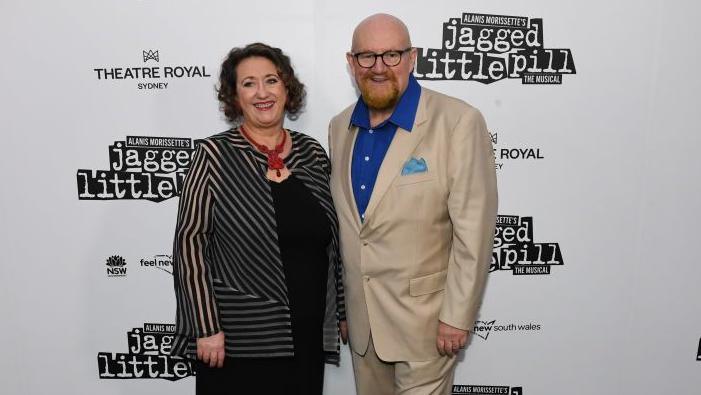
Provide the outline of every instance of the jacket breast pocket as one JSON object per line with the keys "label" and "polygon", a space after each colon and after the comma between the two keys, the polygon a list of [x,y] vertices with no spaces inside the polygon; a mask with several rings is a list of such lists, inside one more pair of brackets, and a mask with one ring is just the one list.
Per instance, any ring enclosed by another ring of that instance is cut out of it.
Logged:
{"label": "jacket breast pocket", "polygon": [[425,172],[417,173],[406,175],[400,175],[395,182],[394,186],[399,186],[408,185],[426,182],[433,181],[435,178],[433,172]]}
{"label": "jacket breast pocket", "polygon": [[409,280],[409,290],[410,296],[420,296],[440,291],[444,289],[447,275],[447,269],[435,273],[414,278]]}

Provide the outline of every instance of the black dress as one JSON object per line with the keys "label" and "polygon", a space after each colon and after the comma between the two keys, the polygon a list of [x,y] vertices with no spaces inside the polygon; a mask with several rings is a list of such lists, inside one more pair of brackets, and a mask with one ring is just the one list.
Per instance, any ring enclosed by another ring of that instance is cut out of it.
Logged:
{"label": "black dress", "polygon": [[284,270],[290,305],[294,350],[294,358],[225,358],[224,368],[209,368],[198,362],[196,366],[198,395],[228,394],[235,395],[254,395],[271,393],[294,395],[321,395],[323,386],[324,360],[322,336],[328,266],[328,255],[326,251],[331,239],[330,223],[323,209],[308,189],[293,174],[282,183],[270,182],[277,224],[278,239]]}

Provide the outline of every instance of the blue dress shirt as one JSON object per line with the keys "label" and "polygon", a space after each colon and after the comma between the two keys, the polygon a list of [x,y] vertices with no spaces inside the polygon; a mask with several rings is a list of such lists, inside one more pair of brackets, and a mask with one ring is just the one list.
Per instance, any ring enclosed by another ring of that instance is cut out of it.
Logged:
{"label": "blue dress shirt", "polygon": [[351,117],[350,124],[359,127],[353,150],[351,169],[351,181],[356,205],[362,221],[371,197],[380,167],[398,127],[408,132],[412,131],[421,92],[421,88],[414,76],[410,75],[407,88],[400,99],[393,113],[387,120],[371,129],[369,117],[369,108],[360,96]]}

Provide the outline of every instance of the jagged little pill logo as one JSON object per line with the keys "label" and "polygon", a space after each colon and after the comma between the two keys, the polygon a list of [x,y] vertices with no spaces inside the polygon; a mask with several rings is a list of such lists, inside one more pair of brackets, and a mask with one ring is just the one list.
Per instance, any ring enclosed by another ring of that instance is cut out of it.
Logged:
{"label": "jagged little pill logo", "polygon": [[99,352],[97,357],[99,379],[162,379],[174,381],[193,375],[194,371],[189,360],[179,357],[169,355],[171,349],[175,327],[173,324],[145,323],[142,328],[135,328],[127,332],[127,345],[128,349],[126,353]]}
{"label": "jagged little pill logo", "polygon": [[563,75],[577,74],[570,48],[544,48],[543,19],[517,16],[494,15],[471,13],[463,13],[461,17],[451,18],[443,24],[442,35],[442,49],[419,48],[416,68],[414,74],[418,80],[454,80],[475,81],[487,84],[504,79],[521,79],[523,84],[561,84]]}
{"label": "jagged little pill logo", "polygon": [[191,138],[161,137],[127,136],[124,141],[116,141],[108,147],[110,170],[78,169],[77,174],[78,199],[83,200],[145,200],[160,202],[179,195],[186,175],[194,156],[195,146]]}
{"label": "jagged little pill logo", "polygon": [[534,226],[533,217],[522,217],[511,215],[498,215],[496,222],[493,253],[489,272],[502,271],[509,271],[516,275],[550,275],[552,266],[560,266],[564,265],[562,254],[559,244],[554,242],[536,243],[534,239]]}

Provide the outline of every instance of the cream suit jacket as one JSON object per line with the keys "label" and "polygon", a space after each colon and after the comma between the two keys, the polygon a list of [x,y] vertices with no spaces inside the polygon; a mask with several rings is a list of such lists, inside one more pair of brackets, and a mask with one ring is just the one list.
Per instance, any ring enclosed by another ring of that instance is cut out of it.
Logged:
{"label": "cream suit jacket", "polygon": [[[471,330],[480,306],[491,258],[497,207],[496,176],[491,142],[483,117],[477,109],[457,99],[422,88],[413,130],[398,129],[382,163],[363,222],[361,222],[351,187],[350,166],[357,127],[349,125],[354,106],[349,107],[332,119],[329,128],[329,142],[332,165],[331,188],[339,219],[341,252],[344,263],[344,279],[350,342],[354,352],[365,355],[371,331],[377,355],[384,361],[423,361],[437,358],[436,337],[439,320],[454,327]],[[401,176],[403,166],[412,158],[425,160],[428,171]]]}

